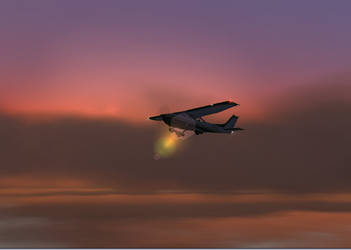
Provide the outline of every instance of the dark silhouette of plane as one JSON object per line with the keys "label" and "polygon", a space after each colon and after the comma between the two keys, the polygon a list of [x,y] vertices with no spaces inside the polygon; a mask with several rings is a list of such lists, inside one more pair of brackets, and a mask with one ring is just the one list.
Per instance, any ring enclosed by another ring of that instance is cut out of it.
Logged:
{"label": "dark silhouette of plane", "polygon": [[[203,120],[202,117],[208,115],[220,112],[232,107],[239,105],[231,101],[226,101],[193,109],[173,113],[163,114],[157,116],[149,117],[149,119],[157,121],[162,121],[166,123],[169,127],[169,131],[176,133],[178,137],[185,135],[185,131],[189,130],[194,132],[197,135],[205,133],[223,133],[230,134],[235,131],[244,130],[241,128],[235,128],[238,117],[234,115],[224,124],[217,124],[209,123]],[[181,129],[180,131],[176,129]]]}

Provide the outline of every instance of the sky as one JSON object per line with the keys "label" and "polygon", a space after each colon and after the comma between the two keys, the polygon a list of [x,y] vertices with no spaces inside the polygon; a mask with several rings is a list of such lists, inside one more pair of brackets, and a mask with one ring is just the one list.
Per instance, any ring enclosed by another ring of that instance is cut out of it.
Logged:
{"label": "sky", "polygon": [[[0,2],[0,211],[0,247],[227,247],[231,248],[278,247],[351,247],[351,182],[350,159],[351,65],[350,1],[313,0],[305,1],[199,1],[100,1],[6,0]],[[193,136],[184,141],[172,142],[172,148],[157,161],[153,157],[168,138],[166,125],[147,120],[150,115],[181,110],[232,99],[241,105],[205,120],[223,122],[234,113],[240,116],[238,126],[247,129],[233,136],[211,135]]]}

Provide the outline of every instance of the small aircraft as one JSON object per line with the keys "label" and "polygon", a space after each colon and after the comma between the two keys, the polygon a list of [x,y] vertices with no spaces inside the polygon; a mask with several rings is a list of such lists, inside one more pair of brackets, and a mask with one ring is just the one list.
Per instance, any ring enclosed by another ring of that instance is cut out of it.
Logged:
{"label": "small aircraft", "polygon": [[193,131],[197,135],[205,133],[223,133],[230,134],[235,131],[244,130],[241,128],[235,128],[238,117],[234,115],[225,123],[221,124],[215,124],[204,121],[202,117],[208,115],[216,113],[221,112],[229,108],[240,105],[236,103],[231,101],[226,101],[218,103],[201,107],[179,112],[163,114],[156,116],[149,117],[150,120],[161,121],[165,122],[169,127],[169,131],[175,133],[179,137],[185,136],[185,131]]}

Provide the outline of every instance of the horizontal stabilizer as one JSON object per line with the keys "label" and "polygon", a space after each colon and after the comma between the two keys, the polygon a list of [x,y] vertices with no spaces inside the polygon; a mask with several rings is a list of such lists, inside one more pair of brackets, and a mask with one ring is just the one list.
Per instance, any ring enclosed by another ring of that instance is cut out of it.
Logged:
{"label": "horizontal stabilizer", "polygon": [[246,129],[240,128],[233,128],[230,130],[235,131],[239,131],[244,130]]}

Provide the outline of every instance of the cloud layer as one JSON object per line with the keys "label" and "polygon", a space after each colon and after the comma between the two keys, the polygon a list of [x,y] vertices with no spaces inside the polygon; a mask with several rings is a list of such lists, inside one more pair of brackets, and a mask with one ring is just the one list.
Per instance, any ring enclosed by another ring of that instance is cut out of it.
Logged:
{"label": "cloud layer", "polygon": [[[210,135],[195,136],[183,142],[174,156],[156,161],[153,157],[154,144],[160,134],[159,124],[143,125],[131,125],[118,120],[74,117],[46,117],[12,116],[4,113],[0,116],[1,182],[1,217],[10,223],[0,224],[3,246],[23,246],[44,247],[66,246],[75,247],[248,247],[256,245],[320,247],[315,243],[321,233],[331,234],[331,241],[323,241],[323,245],[338,246],[331,243],[337,239],[341,246],[351,246],[344,236],[348,231],[346,224],[341,222],[341,214],[348,221],[351,206],[350,191],[351,162],[348,145],[351,140],[350,125],[351,102],[344,93],[350,89],[346,84],[307,89],[302,88],[303,92],[282,96],[279,104],[271,103],[276,110],[263,122],[245,122],[245,116],[240,117],[240,126],[248,129],[234,136]],[[328,220],[323,226],[326,231],[321,232],[303,224],[303,217],[312,221],[322,217]],[[261,231],[268,218],[274,222],[267,229],[267,236]],[[279,227],[279,217],[287,222],[284,228]],[[19,239],[19,244],[14,244],[13,234]],[[202,235],[214,235],[207,238]],[[296,219],[301,224],[294,224]],[[31,234],[25,233],[30,228]]]}

